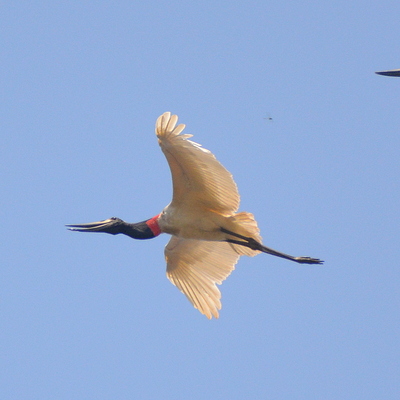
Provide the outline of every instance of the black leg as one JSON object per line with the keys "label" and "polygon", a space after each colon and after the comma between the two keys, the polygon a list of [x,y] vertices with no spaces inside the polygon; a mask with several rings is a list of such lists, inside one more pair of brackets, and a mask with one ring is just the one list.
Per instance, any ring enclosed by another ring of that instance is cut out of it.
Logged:
{"label": "black leg", "polygon": [[275,250],[267,247],[256,241],[255,239],[238,234],[221,227],[221,231],[232,236],[243,240],[243,241],[231,239],[226,239],[227,242],[251,248],[252,250],[256,250],[272,255],[299,263],[316,264],[322,264],[323,262],[321,260],[309,257],[295,257]]}

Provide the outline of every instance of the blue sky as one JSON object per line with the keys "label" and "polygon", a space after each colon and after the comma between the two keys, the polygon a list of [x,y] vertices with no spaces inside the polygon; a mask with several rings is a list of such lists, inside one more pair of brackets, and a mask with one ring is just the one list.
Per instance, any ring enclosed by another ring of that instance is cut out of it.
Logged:
{"label": "blue sky", "polygon": [[[150,2],[109,2],[7,1],[0,3],[1,57],[1,168],[0,369],[0,398],[5,399],[341,399],[399,399],[399,270],[399,215],[400,79],[375,75],[374,71],[399,68],[399,1],[312,1]],[[232,275],[221,286],[223,307],[218,320],[206,320],[166,278],[163,250],[167,234],[146,242],[102,234],[83,234],[67,231],[63,224],[89,222],[116,216],[135,223],[158,214],[171,198],[170,172],[154,135],[155,119],[166,110],[177,114],[197,142],[210,149],[233,174],[241,192],[241,210],[255,213],[266,246],[291,254],[324,258],[325,266],[299,265],[263,254],[253,258],[242,257]]]}

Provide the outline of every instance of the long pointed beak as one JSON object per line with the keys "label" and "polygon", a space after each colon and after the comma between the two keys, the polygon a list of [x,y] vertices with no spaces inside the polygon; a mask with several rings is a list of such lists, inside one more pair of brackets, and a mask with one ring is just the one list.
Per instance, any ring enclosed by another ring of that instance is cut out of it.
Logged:
{"label": "long pointed beak", "polygon": [[400,69],[398,69],[394,70],[382,71],[376,72],[376,74],[388,76],[396,76],[400,77]]}
{"label": "long pointed beak", "polygon": [[96,222],[80,224],[68,225],[66,225],[70,231],[90,232],[107,232],[109,228],[113,226],[117,223],[117,219],[115,218],[110,218],[105,220]]}

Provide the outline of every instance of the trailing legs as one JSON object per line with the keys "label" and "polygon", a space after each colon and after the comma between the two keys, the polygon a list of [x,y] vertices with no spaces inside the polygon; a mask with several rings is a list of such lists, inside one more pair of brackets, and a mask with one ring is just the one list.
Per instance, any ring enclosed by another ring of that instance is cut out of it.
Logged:
{"label": "trailing legs", "polygon": [[247,247],[251,249],[263,252],[271,255],[294,261],[298,263],[315,264],[322,264],[323,261],[315,258],[307,257],[295,257],[275,250],[265,246],[255,240],[255,239],[238,234],[221,227],[221,231],[225,233],[241,240],[233,239],[226,239],[227,242]]}

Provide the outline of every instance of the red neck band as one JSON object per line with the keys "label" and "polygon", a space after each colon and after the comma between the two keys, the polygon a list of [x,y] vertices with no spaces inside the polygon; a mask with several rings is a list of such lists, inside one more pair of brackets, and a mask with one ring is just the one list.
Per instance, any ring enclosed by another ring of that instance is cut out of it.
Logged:
{"label": "red neck band", "polygon": [[154,235],[155,236],[156,236],[160,235],[161,231],[158,222],[159,215],[156,216],[146,221],[147,226],[148,226]]}

